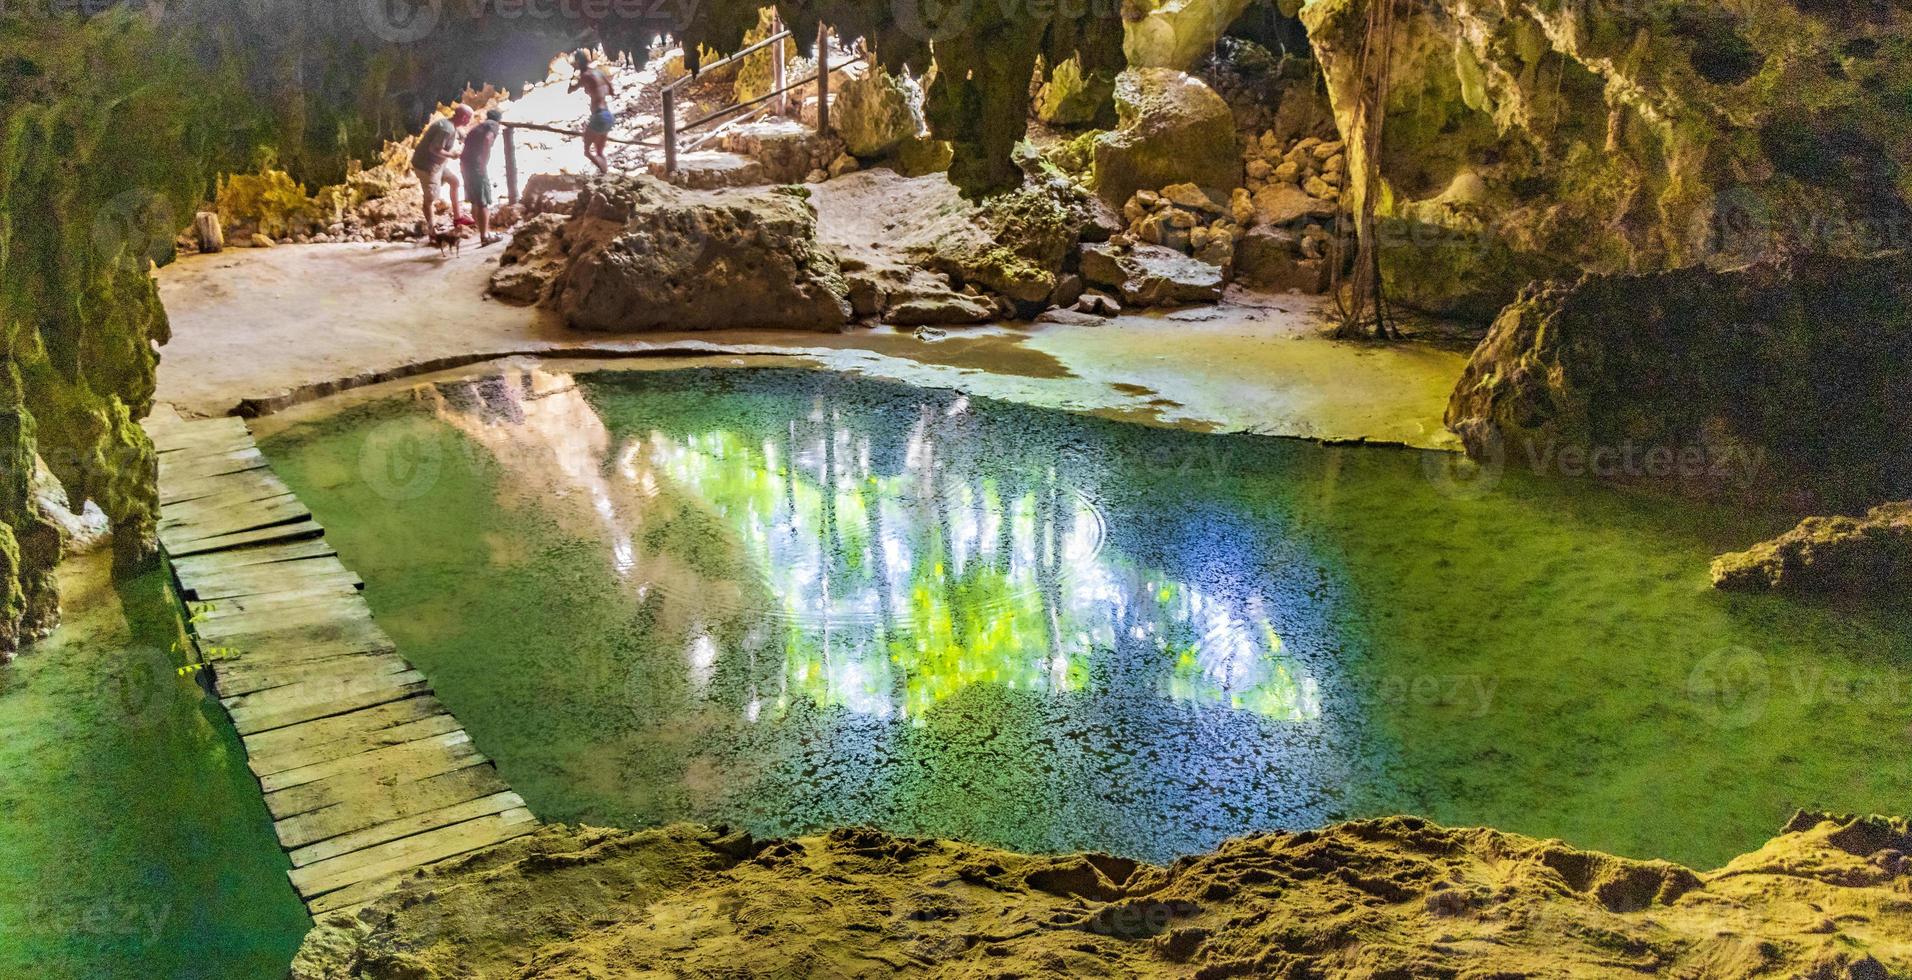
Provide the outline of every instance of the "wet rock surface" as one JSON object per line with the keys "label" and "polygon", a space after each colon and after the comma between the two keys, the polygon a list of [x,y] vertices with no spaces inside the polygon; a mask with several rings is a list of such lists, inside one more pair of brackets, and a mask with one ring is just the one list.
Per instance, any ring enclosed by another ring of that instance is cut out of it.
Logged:
{"label": "wet rock surface", "polygon": [[1859,507],[1902,496],[1912,484],[1912,433],[1903,408],[1912,397],[1912,258],[1888,255],[1867,260],[1808,255],[1724,273],[1695,269],[1640,276],[1586,276],[1576,283],[1537,284],[1503,312],[1471,360],[1449,403],[1446,419],[1477,459],[1549,472],[1664,484],[1698,493],[1789,504],[1804,510]]}
{"label": "wet rock surface", "polygon": [[793,188],[703,193],[679,190],[648,178],[597,181],[588,185],[563,223],[544,215],[515,235],[491,281],[494,295],[520,301],[533,297],[558,310],[573,327],[606,332],[721,329],[743,325],[806,330],[835,330],[850,320],[849,290],[834,256],[815,242],[815,213],[802,190]]}
{"label": "wet rock surface", "polygon": [[1912,837],[1905,820],[1802,813],[1764,847],[1704,874],[1661,861],[1635,861],[1488,829],[1450,829],[1408,816],[1347,823],[1310,831],[1247,836],[1165,867],[1094,854],[1036,857],[951,841],[898,837],[865,828],[765,841],[689,823],[636,832],[562,826],[423,870],[356,915],[329,916],[310,933],[290,973],[295,980],[614,976],[651,971],[671,976],[1445,976],[1772,975],[1874,980],[1912,967]]}
{"label": "wet rock surface", "polygon": [[1715,588],[1745,591],[1770,591],[1880,598],[1903,595],[1912,584],[1912,500],[1879,505],[1862,516],[1808,517],[1791,531],[1744,551],[1719,556],[1713,563],[1711,573]]}

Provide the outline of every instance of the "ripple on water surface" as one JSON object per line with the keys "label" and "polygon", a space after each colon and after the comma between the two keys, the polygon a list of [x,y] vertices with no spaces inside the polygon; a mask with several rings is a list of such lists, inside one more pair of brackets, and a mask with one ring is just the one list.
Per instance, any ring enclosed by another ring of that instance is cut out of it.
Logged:
{"label": "ripple on water surface", "polygon": [[[418,388],[411,397],[292,429],[265,446],[367,580],[379,616],[531,804],[547,817],[627,824],[692,817],[778,834],[851,821],[1040,850],[1091,848],[1158,860],[1205,849],[1227,835],[1397,810],[1570,838],[1589,846],[1707,863],[1767,836],[1795,803],[1891,810],[1908,774],[1902,752],[1863,772],[1838,751],[1885,760],[1909,705],[1807,697],[1770,699],[1749,719],[1694,695],[1688,677],[1713,650],[1748,647],[1775,666],[1810,657],[1839,677],[1876,675],[1905,653],[1906,639],[1880,625],[1704,589],[1705,557],[1777,526],[1776,520],[1508,477],[1490,493],[1456,493],[1413,453],[1162,431],[803,371],[702,371],[572,376],[520,367],[500,376]],[[1805,716],[1850,726],[1838,750],[1798,734]],[[1744,785],[1748,765],[1778,772],[1756,788]]]}

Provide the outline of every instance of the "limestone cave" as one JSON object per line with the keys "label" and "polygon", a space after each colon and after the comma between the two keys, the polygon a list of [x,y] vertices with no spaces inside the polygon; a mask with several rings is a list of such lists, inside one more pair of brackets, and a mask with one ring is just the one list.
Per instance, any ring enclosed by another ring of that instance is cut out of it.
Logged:
{"label": "limestone cave", "polygon": [[1912,978],[1912,21],[1912,7],[1888,0],[373,0],[0,0],[0,977],[449,978]]}

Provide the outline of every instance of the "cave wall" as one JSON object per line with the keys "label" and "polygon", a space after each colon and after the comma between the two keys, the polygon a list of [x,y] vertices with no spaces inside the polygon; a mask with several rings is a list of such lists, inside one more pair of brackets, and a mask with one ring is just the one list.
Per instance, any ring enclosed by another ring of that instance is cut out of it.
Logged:
{"label": "cave wall", "polygon": [[[1426,0],[1401,8],[1378,188],[1367,188],[1355,166],[1354,195],[1375,194],[1384,225],[1383,260],[1395,296],[1418,307],[1487,319],[1535,276],[1581,271],[1651,271],[1700,265],[1728,267],[1796,249],[1854,255],[1905,244],[1912,157],[1912,17],[1905,7],[1802,0],[1743,3],[1700,0]],[[1309,0],[1300,8],[1349,143],[1359,145],[1350,117],[1368,0]]]}
{"label": "cave wall", "polygon": [[59,531],[38,511],[30,488],[36,455],[61,482],[75,508],[90,499],[114,522],[116,548],[129,560],[151,552],[157,511],[154,452],[138,423],[152,408],[159,347],[170,335],[150,269],[170,258],[174,236],[212,191],[217,174],[274,165],[312,183],[338,179],[351,161],[420,123],[442,93],[460,91],[465,80],[541,78],[555,47],[552,35],[512,22],[446,24],[408,41],[365,3],[305,3],[298,0],[102,0],[83,5],[23,2],[0,10],[0,658],[56,623],[59,608],[51,572],[62,551]]}

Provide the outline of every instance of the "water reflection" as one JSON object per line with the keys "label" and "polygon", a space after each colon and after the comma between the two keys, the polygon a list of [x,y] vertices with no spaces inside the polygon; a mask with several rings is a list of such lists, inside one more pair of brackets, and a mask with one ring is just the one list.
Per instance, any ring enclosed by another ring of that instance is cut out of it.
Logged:
{"label": "water reflection", "polygon": [[[420,390],[437,417],[462,432],[499,474],[500,506],[549,519],[598,550],[598,567],[626,608],[603,627],[631,632],[643,656],[588,666],[615,674],[641,734],[621,744],[621,771],[590,778],[619,786],[652,818],[757,819],[772,831],[859,820],[1028,847],[1101,847],[1160,858],[1251,827],[1318,822],[1339,768],[1327,689],[1334,656],[1319,640],[1324,607],[1312,563],[1290,560],[1244,514],[1163,512],[1143,504],[1124,460],[1015,427],[952,393],[910,390],[898,399],[727,395],[719,412],[696,390],[597,404],[593,390],[567,375],[525,365],[495,377]],[[1015,772],[993,812],[950,813],[943,795],[980,770]],[[1030,806],[1075,813],[1066,825],[1023,827]]]}
{"label": "water reflection", "polygon": [[720,666],[737,673],[738,707],[751,722],[780,717],[795,698],[881,718],[915,719],[962,688],[979,683],[1053,693],[1083,690],[1093,664],[1119,650],[1149,654],[1158,692],[1173,699],[1218,704],[1292,722],[1320,717],[1319,682],[1284,647],[1281,624],[1262,594],[1220,595],[1105,549],[1105,519],[1094,498],[1068,479],[1069,461],[1029,454],[986,461],[945,448],[977,436],[966,397],[925,391],[912,419],[855,418],[823,399],[769,433],[731,429],[626,435],[617,443],[571,376],[527,366],[497,377],[431,390],[437,413],[524,477],[516,486],[557,484],[556,499],[576,501],[600,526],[610,568],[642,602],[698,607],[681,616],[686,674],[699,696],[722,697],[713,683]]}

